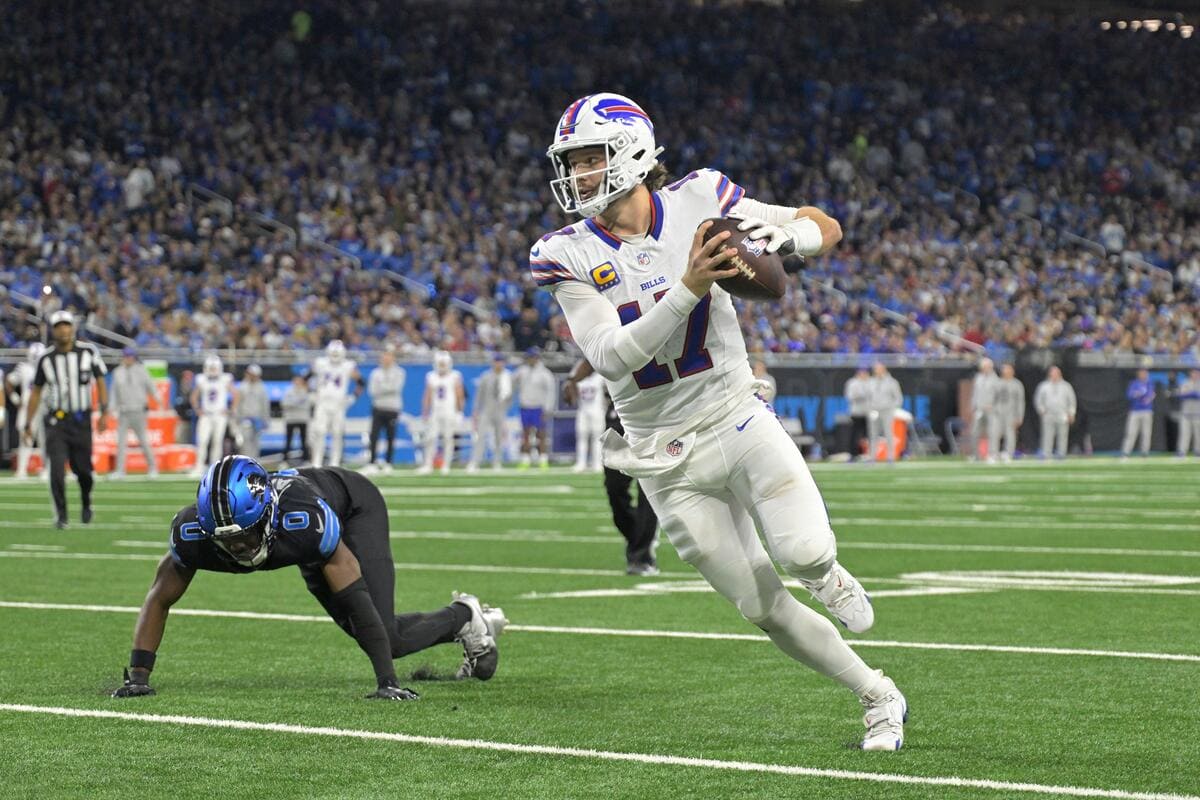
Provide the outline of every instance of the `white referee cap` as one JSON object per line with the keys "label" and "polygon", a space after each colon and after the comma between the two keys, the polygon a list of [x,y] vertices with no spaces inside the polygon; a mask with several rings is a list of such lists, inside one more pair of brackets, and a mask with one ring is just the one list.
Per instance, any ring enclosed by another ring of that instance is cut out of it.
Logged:
{"label": "white referee cap", "polygon": [[50,325],[53,327],[64,323],[74,325],[75,321],[74,316],[69,310],[63,309],[53,312],[50,316]]}

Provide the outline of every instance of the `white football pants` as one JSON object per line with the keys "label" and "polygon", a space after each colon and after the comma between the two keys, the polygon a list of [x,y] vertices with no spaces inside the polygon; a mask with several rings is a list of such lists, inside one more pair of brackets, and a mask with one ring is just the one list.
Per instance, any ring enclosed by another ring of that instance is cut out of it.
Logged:
{"label": "white football pants", "polygon": [[[17,412],[18,459],[15,477],[26,477],[28,473],[28,465],[33,453],[39,450],[44,442],[44,418],[43,414],[37,414],[33,422],[33,440],[31,444],[25,444],[24,433],[25,427],[28,420],[28,407],[22,404]],[[46,469],[47,459],[43,455],[42,462],[44,471]]]}
{"label": "white football pants", "polygon": [[[317,403],[314,408],[312,423],[310,427],[312,462],[313,467],[332,466],[340,466],[343,452],[346,411],[345,405],[339,402],[335,404],[329,403]],[[327,434],[332,437],[328,463],[324,460]]]}
{"label": "white football pants", "polygon": [[197,422],[197,452],[198,466],[206,467],[220,460],[223,454],[224,438],[228,419],[226,413],[217,413],[207,412],[201,414]]}
{"label": "white football pants", "polygon": [[[681,558],[697,569],[713,588],[733,603],[747,620],[761,628],[784,653],[842,684],[860,696],[874,687],[878,677],[846,643],[829,619],[800,603],[784,586],[772,563],[772,557],[789,575],[815,584],[827,574],[836,560],[836,544],[822,497],[798,449],[768,406],[759,399],[751,399],[719,424],[698,433],[690,453],[684,454],[679,467],[640,482],[659,517],[660,525]],[[755,531],[761,529],[766,548]]]}
{"label": "white football pants", "polygon": [[601,446],[599,437],[603,434],[606,428],[604,414],[587,414],[581,413],[576,415],[575,422],[576,454],[576,469],[582,469],[589,467],[597,472],[601,467]]}
{"label": "white football pants", "polygon": [[432,468],[437,451],[437,444],[440,438],[442,443],[443,453],[443,469],[448,470],[452,464],[454,455],[455,443],[455,438],[459,425],[459,415],[436,415],[430,417],[424,443],[425,451],[425,463],[427,467]]}

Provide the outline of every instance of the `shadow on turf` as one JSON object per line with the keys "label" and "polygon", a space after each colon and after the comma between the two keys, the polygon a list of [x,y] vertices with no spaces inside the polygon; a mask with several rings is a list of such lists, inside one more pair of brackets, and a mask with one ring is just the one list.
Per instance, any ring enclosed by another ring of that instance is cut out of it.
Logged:
{"label": "shadow on turf", "polygon": [[455,673],[439,671],[429,664],[419,666],[408,675],[408,679],[412,681],[456,681],[461,680]]}
{"label": "shadow on turf", "polygon": [[[407,681],[420,682],[457,682],[464,679],[458,678],[455,672],[439,670],[431,665],[425,663],[411,671],[407,677]],[[209,690],[226,687],[235,684],[243,688],[252,682],[241,678],[224,680],[219,678],[214,678],[191,682],[193,688]],[[100,684],[97,688],[97,693],[104,697],[110,697],[115,690],[123,684],[119,679],[113,682],[107,682]],[[264,680],[258,682],[261,687],[269,687],[278,685],[274,680]]]}

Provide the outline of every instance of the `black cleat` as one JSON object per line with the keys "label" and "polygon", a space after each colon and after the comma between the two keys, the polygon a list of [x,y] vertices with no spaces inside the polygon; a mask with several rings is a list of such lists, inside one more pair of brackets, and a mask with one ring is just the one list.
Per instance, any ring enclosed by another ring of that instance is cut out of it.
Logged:
{"label": "black cleat", "polygon": [[82,509],[81,518],[81,522],[86,525],[86,524],[90,524],[93,518],[93,512],[90,507],[86,507]]}
{"label": "black cleat", "polygon": [[56,529],[61,530],[68,528],[68,521],[64,518],[57,518],[54,524]]}

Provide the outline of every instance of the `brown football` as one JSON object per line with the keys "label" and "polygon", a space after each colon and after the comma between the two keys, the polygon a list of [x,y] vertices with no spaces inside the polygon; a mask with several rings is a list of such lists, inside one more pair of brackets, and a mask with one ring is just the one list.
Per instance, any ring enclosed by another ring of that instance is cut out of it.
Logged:
{"label": "brown football", "polygon": [[732,235],[726,240],[726,246],[736,248],[737,253],[729,259],[731,264],[739,269],[740,274],[718,281],[718,285],[736,297],[749,300],[778,300],[786,294],[787,276],[782,258],[776,253],[770,254],[765,252],[766,240],[751,240],[746,232],[738,231],[737,227],[741,220],[729,218],[716,218],[709,221],[713,223],[705,234],[705,241],[726,230]]}

